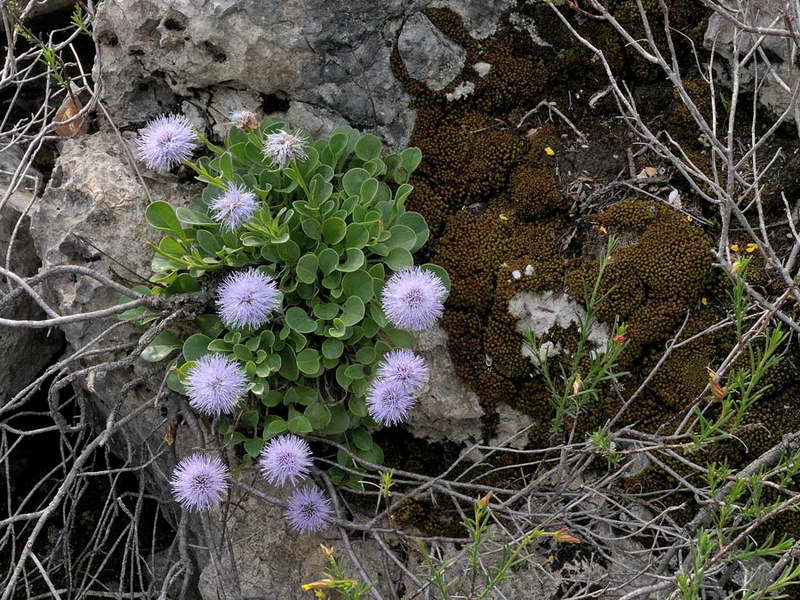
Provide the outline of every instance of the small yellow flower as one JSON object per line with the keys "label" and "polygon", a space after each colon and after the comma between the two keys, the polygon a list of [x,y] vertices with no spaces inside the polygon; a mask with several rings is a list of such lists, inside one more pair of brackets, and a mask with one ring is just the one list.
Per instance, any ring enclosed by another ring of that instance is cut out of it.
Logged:
{"label": "small yellow flower", "polygon": [[509,219],[509,217],[504,214],[500,214],[499,217],[500,219],[504,221],[508,221]]}
{"label": "small yellow flower", "polygon": [[685,218],[685,221],[689,223],[693,222],[693,218],[691,216],[687,215]]}
{"label": "small yellow flower", "polygon": [[706,297],[702,297],[701,299],[701,303],[705,306],[709,305],[708,304],[708,299]]}
{"label": "small yellow flower", "polygon": [[746,251],[747,253],[751,253],[755,252],[758,248],[757,244],[753,242],[749,243],[748,243],[746,247]]}
{"label": "small yellow flower", "polygon": [[317,581],[301,585],[302,589],[306,591],[324,589],[330,589],[334,587],[336,583],[333,579],[323,579]]}
{"label": "small yellow flower", "polygon": [[599,225],[598,229],[601,233],[606,234],[607,232],[606,228],[602,225]]}
{"label": "small yellow flower", "polygon": [[738,244],[731,244],[729,248],[730,248],[731,251],[735,252],[739,252],[740,250],[740,248]]}
{"label": "small yellow flower", "polygon": [[553,156],[555,155],[555,151],[550,147],[548,146],[544,148],[545,152],[548,156]]}

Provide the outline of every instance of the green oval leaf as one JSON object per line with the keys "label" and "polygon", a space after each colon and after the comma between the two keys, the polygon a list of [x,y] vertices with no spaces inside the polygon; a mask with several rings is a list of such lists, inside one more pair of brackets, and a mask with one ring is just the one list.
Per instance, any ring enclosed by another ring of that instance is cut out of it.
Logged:
{"label": "green oval leaf", "polygon": [[181,348],[181,341],[175,334],[168,330],[164,330],[157,335],[145,349],[141,352],[141,358],[148,362],[158,362],[166,358],[174,351]]}
{"label": "green oval leaf", "polygon": [[283,243],[274,245],[279,257],[287,264],[295,264],[298,260],[300,256],[300,249],[297,243],[290,239]]}
{"label": "green oval leaf", "polygon": [[373,277],[365,271],[360,269],[356,271],[347,273],[343,276],[342,283],[343,292],[345,296],[354,296],[358,297],[365,303],[369,302],[374,295],[374,290]]}
{"label": "green oval leaf", "polygon": [[328,435],[335,435],[343,433],[349,429],[350,421],[350,417],[347,411],[344,407],[338,405],[330,408],[331,418],[328,424],[324,429],[324,433]]}
{"label": "green oval leaf", "polygon": [[320,402],[315,402],[307,407],[304,411],[304,415],[310,422],[314,430],[320,431],[326,428],[331,423],[332,415],[330,409],[324,404]]}
{"label": "green oval leaf", "polygon": [[202,334],[194,334],[185,341],[182,348],[183,355],[186,361],[193,361],[198,359],[207,354],[208,354],[208,346],[212,339]]}
{"label": "green oval leaf", "polygon": [[287,430],[288,426],[286,421],[280,417],[274,416],[276,417],[269,417],[272,419],[267,425],[265,429],[264,434],[265,440],[285,432]]}
{"label": "green oval leaf", "polygon": [[319,369],[319,354],[316,349],[306,348],[297,354],[296,360],[298,369],[305,375],[315,375]]}
{"label": "green oval leaf", "polygon": [[365,311],[365,306],[363,301],[357,296],[352,296],[347,298],[347,299],[342,307],[342,314],[340,317],[341,321],[347,326],[352,326],[357,324],[364,317]]}
{"label": "green oval leaf", "polygon": [[389,229],[390,235],[389,239],[385,243],[390,248],[403,248],[410,251],[415,247],[417,240],[416,233],[408,226],[398,224]]}
{"label": "green oval leaf", "polygon": [[183,236],[183,231],[174,209],[169,203],[162,201],[157,201],[150,204],[146,210],[146,218],[150,225],[159,230],[171,232],[175,233],[181,237]]}
{"label": "green oval leaf", "polygon": [[333,245],[338,243],[346,236],[346,224],[344,220],[338,217],[329,217],[322,223],[322,230],[323,240],[327,243]]}
{"label": "green oval leaf", "polygon": [[346,172],[342,178],[342,184],[346,192],[350,196],[359,196],[361,186],[364,181],[370,177],[369,173],[365,170],[361,168],[352,168]]}
{"label": "green oval leaf", "polygon": [[416,236],[416,241],[414,245],[409,251],[415,252],[423,246],[427,241],[429,237],[429,228],[423,216],[417,212],[407,211],[400,215],[397,220],[397,224],[407,226],[415,232]]}
{"label": "green oval leaf", "polygon": [[330,339],[326,339],[321,346],[323,356],[328,359],[337,359],[342,355],[344,348],[344,344],[340,340]]}
{"label": "green oval leaf", "polygon": [[369,230],[362,223],[351,223],[347,228],[345,242],[346,248],[363,248],[369,242]]}
{"label": "green oval leaf", "polygon": [[309,253],[302,256],[299,260],[296,269],[297,275],[299,280],[304,283],[311,284],[315,282],[317,277],[318,262],[318,258],[315,254]]}
{"label": "green oval leaf", "polygon": [[318,261],[319,269],[322,271],[323,275],[328,275],[335,270],[335,268],[338,263],[339,257],[336,251],[331,248],[324,248],[318,255]]}
{"label": "green oval leaf", "polygon": [[346,251],[346,255],[345,262],[336,266],[336,271],[347,272],[352,272],[358,270],[364,265],[365,257],[361,249],[349,248]]}
{"label": "green oval leaf", "polygon": [[288,420],[288,428],[292,433],[299,434],[305,434],[313,431],[313,427],[308,418],[301,414],[297,414]]}
{"label": "green oval leaf", "polygon": [[384,262],[394,271],[400,271],[406,268],[413,266],[413,258],[410,252],[404,248],[393,248],[384,259]]}
{"label": "green oval leaf", "polygon": [[285,318],[286,322],[291,329],[300,333],[311,333],[315,331],[317,326],[316,321],[315,321],[309,317],[305,310],[297,306],[293,306],[288,309],[285,314]]}
{"label": "green oval leaf", "polygon": [[382,144],[380,139],[376,136],[372,134],[366,134],[359,139],[355,146],[355,153],[361,160],[366,161],[379,157],[382,150]]}

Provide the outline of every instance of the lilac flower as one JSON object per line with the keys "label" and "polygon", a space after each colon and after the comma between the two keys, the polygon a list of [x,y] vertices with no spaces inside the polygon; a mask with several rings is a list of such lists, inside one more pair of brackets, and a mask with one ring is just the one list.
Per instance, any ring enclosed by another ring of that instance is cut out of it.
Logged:
{"label": "lilac flower", "polygon": [[391,426],[405,421],[411,408],[415,403],[415,399],[407,388],[403,385],[391,380],[377,378],[372,383],[366,397],[366,403],[370,416],[377,422],[385,426]]}
{"label": "lilac flower", "polygon": [[378,366],[378,375],[381,379],[394,382],[403,387],[410,393],[417,391],[428,382],[429,372],[424,360],[408,349],[398,349],[385,354]]}
{"label": "lilac flower", "polygon": [[210,205],[213,219],[231,230],[235,230],[252,217],[258,206],[255,194],[241,185],[230,183],[227,190],[212,201]]}
{"label": "lilac flower", "polygon": [[145,162],[148,168],[161,171],[166,171],[190,157],[197,142],[197,137],[190,122],[184,117],[175,115],[162,115],[148,123],[139,133],[137,141],[137,157]]}
{"label": "lilac flower", "polygon": [[296,480],[306,478],[312,466],[311,450],[307,442],[298,436],[290,434],[285,434],[271,440],[262,451],[259,464],[267,480],[272,485],[284,486],[289,481],[293,486]]}
{"label": "lilac flower", "polygon": [[202,510],[220,502],[228,486],[227,481],[228,471],[224,464],[217,458],[211,458],[199,453],[196,453],[181,460],[174,470],[170,482],[174,497],[186,510]]}
{"label": "lilac flower", "polygon": [[289,499],[285,515],[293,529],[303,534],[312,534],[324,528],[331,517],[333,512],[329,499],[316,486],[310,485],[303,488],[297,488]]}
{"label": "lilac flower", "polygon": [[210,416],[217,416],[221,414],[231,414],[235,406],[245,393],[246,389],[247,378],[245,373],[236,362],[231,361],[225,356],[221,354],[209,354],[200,358],[188,374],[186,387],[189,397],[189,404],[196,410]]}
{"label": "lilac flower", "polygon": [[280,304],[280,297],[278,288],[274,280],[257,269],[253,268],[247,270],[234,273],[228,276],[218,287],[217,296],[218,314],[225,325],[232,328],[259,327],[267,321],[269,316]]}
{"label": "lilac flower", "polygon": [[267,135],[264,144],[262,151],[266,158],[271,159],[271,165],[283,168],[293,160],[298,161],[306,159],[308,157],[303,147],[309,142],[306,138],[298,132],[290,133],[284,130],[281,130],[276,133]]}
{"label": "lilac flower", "polygon": [[443,313],[443,300],[446,294],[446,289],[439,278],[431,272],[417,267],[412,267],[396,273],[390,277],[385,286],[383,292],[382,306],[387,317],[398,329],[413,331],[420,331],[432,328]]}

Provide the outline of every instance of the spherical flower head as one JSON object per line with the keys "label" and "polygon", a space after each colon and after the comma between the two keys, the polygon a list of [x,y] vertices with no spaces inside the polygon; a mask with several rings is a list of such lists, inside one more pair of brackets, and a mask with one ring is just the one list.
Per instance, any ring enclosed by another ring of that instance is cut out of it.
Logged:
{"label": "spherical flower head", "polygon": [[210,354],[201,357],[187,375],[186,389],[189,396],[189,404],[196,410],[204,414],[215,417],[221,414],[229,414],[233,412],[235,406],[244,395],[246,390],[247,378],[246,374],[237,363],[230,360],[222,354]]}
{"label": "spherical flower head", "polygon": [[160,171],[167,171],[175,165],[190,157],[197,143],[197,137],[190,122],[185,117],[174,115],[164,115],[149,122],[139,133],[137,141],[137,156],[140,160],[144,161],[148,168]]}
{"label": "spherical flower head", "polygon": [[378,423],[384,426],[391,426],[406,421],[409,412],[415,403],[415,398],[404,385],[392,380],[378,378],[373,381],[367,394],[366,403],[370,416]]}
{"label": "spherical flower head", "polygon": [[227,490],[228,485],[227,481],[228,471],[224,464],[218,459],[197,453],[181,460],[174,470],[170,482],[174,498],[187,510],[203,510],[212,505],[219,504]]}
{"label": "spherical flower head", "polygon": [[306,138],[298,132],[290,133],[284,130],[280,130],[276,133],[266,135],[263,148],[263,153],[265,157],[271,160],[271,166],[276,166],[283,168],[292,161],[301,161],[306,159],[307,157],[304,147],[308,142]]}
{"label": "spherical flower head", "polygon": [[439,277],[433,273],[418,267],[412,267],[393,274],[386,283],[383,292],[382,304],[384,312],[391,323],[401,330],[418,331],[429,329],[434,326],[443,313],[443,300],[446,295],[446,289]]}
{"label": "spherical flower head", "polygon": [[285,515],[293,529],[302,534],[313,534],[323,529],[329,521],[333,512],[330,501],[318,487],[311,485],[301,488],[297,488],[289,499]]}
{"label": "spherical flower head", "polygon": [[244,109],[239,110],[230,111],[229,116],[230,122],[240,129],[250,131],[256,129],[258,126],[258,121],[256,115],[251,111]]}
{"label": "spherical flower head", "polygon": [[293,434],[284,434],[271,440],[263,449],[259,461],[259,465],[267,481],[273,485],[283,486],[288,483],[295,484],[296,480],[301,480],[308,475],[313,464],[311,450],[307,441]]}
{"label": "spherical flower head", "polygon": [[428,382],[429,372],[424,360],[409,349],[400,349],[386,353],[378,367],[378,375],[380,379],[391,381],[404,388],[410,393],[416,392]]}
{"label": "spherical flower head", "polygon": [[280,304],[280,293],[274,279],[254,268],[234,273],[228,276],[218,287],[217,296],[218,314],[224,324],[231,328],[259,327],[267,321],[270,315]]}
{"label": "spherical flower head", "polygon": [[214,199],[210,205],[213,219],[232,231],[237,229],[244,223],[251,219],[258,206],[255,194],[243,186],[230,183],[226,191]]}

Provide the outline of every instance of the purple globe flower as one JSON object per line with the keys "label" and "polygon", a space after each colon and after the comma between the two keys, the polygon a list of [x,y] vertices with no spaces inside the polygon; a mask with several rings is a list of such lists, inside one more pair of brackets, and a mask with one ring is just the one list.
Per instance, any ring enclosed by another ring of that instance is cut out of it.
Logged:
{"label": "purple globe flower", "polygon": [[312,534],[324,528],[331,518],[333,511],[329,500],[320,489],[312,485],[301,488],[297,488],[289,499],[285,515],[293,529],[302,534]]}
{"label": "purple globe flower", "polygon": [[381,379],[394,382],[403,387],[410,393],[417,391],[427,383],[429,376],[429,372],[424,360],[409,349],[398,349],[385,354],[378,366],[378,375]]}
{"label": "purple globe flower", "polygon": [[252,217],[258,206],[255,194],[241,185],[230,183],[227,190],[212,201],[210,205],[213,219],[231,230],[235,230]]}
{"label": "purple globe flower", "polygon": [[217,458],[212,458],[196,453],[179,461],[173,472],[170,482],[174,498],[187,510],[203,510],[214,504],[219,504],[228,487],[227,481],[228,471],[224,464]]}
{"label": "purple globe flower", "polygon": [[210,416],[216,416],[233,412],[235,406],[245,393],[247,381],[246,374],[237,363],[230,360],[222,354],[210,354],[200,358],[188,373],[186,387],[189,397],[189,404],[196,410]]}
{"label": "purple globe flower", "polygon": [[305,478],[313,465],[311,458],[311,450],[306,440],[292,434],[284,434],[271,440],[262,451],[259,461],[259,465],[268,482],[273,485],[284,486],[288,482],[294,485],[296,480]]}
{"label": "purple globe flower", "polygon": [[271,160],[271,165],[283,168],[292,160],[299,161],[308,158],[304,148],[308,141],[300,132],[290,133],[284,130],[281,130],[276,133],[266,135],[262,151],[265,157]]}
{"label": "purple globe flower", "polygon": [[148,168],[160,171],[167,171],[175,165],[190,157],[197,143],[197,137],[190,122],[184,117],[175,115],[163,115],[151,121],[139,132],[137,143],[137,156],[140,160],[144,161]]}
{"label": "purple globe flower", "polygon": [[267,321],[270,314],[280,305],[280,294],[274,279],[266,275],[257,269],[253,268],[247,270],[234,273],[228,276],[218,287],[217,296],[218,314],[225,325],[231,328],[259,327]]}
{"label": "purple globe flower", "polygon": [[396,273],[390,277],[384,288],[382,302],[383,310],[390,322],[400,329],[411,331],[420,331],[428,329],[434,326],[443,313],[443,300],[446,294],[446,290],[439,277],[429,271],[416,267],[411,267]]}
{"label": "purple globe flower", "polygon": [[373,381],[367,394],[366,403],[370,416],[378,423],[384,426],[391,426],[405,421],[411,408],[415,403],[415,399],[405,386],[395,381],[378,378]]}

